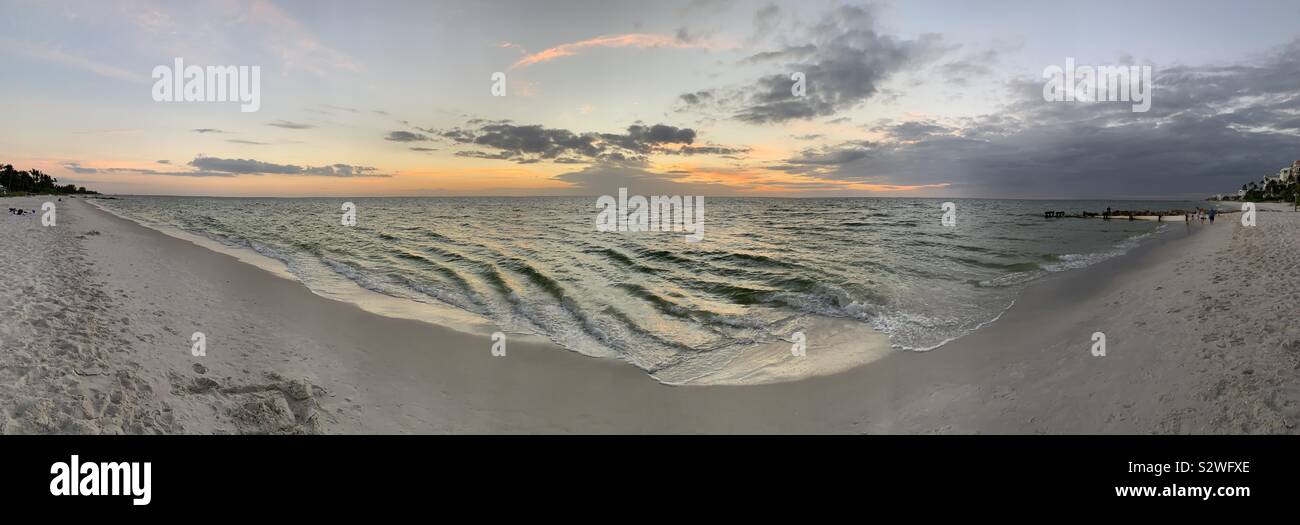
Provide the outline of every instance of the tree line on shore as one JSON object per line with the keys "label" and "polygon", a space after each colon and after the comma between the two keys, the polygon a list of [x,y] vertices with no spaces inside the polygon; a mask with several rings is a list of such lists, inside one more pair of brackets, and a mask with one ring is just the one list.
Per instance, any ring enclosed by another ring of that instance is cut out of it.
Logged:
{"label": "tree line on shore", "polygon": [[70,184],[60,186],[57,179],[36,169],[24,170],[15,170],[11,164],[0,164],[0,184],[6,193],[49,194],[98,194],[98,192],[87,190],[84,186],[80,187]]}
{"label": "tree line on shore", "polygon": [[1275,201],[1300,203],[1300,161],[1296,161],[1288,167],[1281,168],[1276,176],[1265,176],[1262,180],[1257,182],[1253,181],[1242,185],[1239,192],[1234,195],[1224,195],[1214,196],[1209,200],[1246,201],[1258,202],[1267,201]]}
{"label": "tree line on shore", "polygon": [[1279,181],[1275,179],[1269,179],[1263,184],[1252,182],[1242,185],[1243,195],[1237,200],[1295,202],[1300,194],[1300,185],[1295,180],[1289,181]]}

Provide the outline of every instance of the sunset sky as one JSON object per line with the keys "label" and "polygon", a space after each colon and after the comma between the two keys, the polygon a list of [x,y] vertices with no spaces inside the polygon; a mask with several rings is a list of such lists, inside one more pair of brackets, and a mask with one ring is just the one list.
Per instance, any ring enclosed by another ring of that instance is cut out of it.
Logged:
{"label": "sunset sky", "polygon": [[[563,1],[363,2],[236,0],[206,2],[0,1],[0,67],[4,73],[0,161],[109,193],[205,195],[600,195],[625,187],[642,194],[807,196],[1184,197],[1231,191],[1300,157],[1300,2],[1276,2],[1106,1],[1079,2],[916,0],[877,3],[687,0],[675,2]],[[1152,65],[1156,78],[1150,113],[1132,113],[1127,104],[1044,102],[1042,70],[1069,57],[1081,64]],[[189,65],[261,67],[261,110],[245,114],[234,102],[154,102],[152,70],[179,57]],[[807,97],[790,96],[791,72],[806,73]],[[506,74],[506,97],[492,96],[492,73]]]}

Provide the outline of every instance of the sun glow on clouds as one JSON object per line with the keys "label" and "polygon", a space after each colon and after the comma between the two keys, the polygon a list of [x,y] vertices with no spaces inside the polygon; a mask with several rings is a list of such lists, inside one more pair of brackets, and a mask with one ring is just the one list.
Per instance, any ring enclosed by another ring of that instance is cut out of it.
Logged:
{"label": "sun glow on clouds", "polygon": [[[514,63],[510,68],[517,68],[554,60],[558,58],[575,55],[584,50],[592,48],[620,48],[625,47],[642,48],[717,49],[721,45],[708,40],[684,40],[673,36],[641,33],[629,33],[631,34],[608,35],[556,46],[524,56]],[[501,47],[520,49],[517,45],[506,42]]]}
{"label": "sun glow on clouds", "polygon": [[824,179],[753,167],[724,167],[702,166],[685,163],[675,163],[667,165],[657,166],[653,170],[672,177],[675,182],[712,184],[731,189],[737,194],[778,196],[799,193],[815,194],[821,192],[911,193],[948,188],[950,183],[910,185],[870,183]]}

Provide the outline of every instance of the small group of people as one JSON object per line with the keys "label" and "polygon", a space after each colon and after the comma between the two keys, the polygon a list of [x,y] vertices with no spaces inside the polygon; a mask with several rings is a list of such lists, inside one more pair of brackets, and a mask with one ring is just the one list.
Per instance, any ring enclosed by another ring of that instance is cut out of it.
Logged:
{"label": "small group of people", "polygon": [[1212,208],[1207,210],[1203,208],[1198,207],[1195,212],[1188,211],[1185,216],[1186,222],[1190,223],[1194,220],[1199,220],[1203,225],[1207,220],[1212,224],[1218,211]]}
{"label": "small group of people", "polygon": [[11,214],[15,215],[36,214],[37,210],[34,209],[30,210],[23,209],[10,207],[8,209]]}

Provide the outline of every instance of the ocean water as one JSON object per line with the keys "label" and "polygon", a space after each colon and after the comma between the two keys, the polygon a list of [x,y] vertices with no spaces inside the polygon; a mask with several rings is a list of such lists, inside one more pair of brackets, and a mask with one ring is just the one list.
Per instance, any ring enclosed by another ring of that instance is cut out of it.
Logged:
{"label": "ocean water", "polygon": [[[956,227],[941,226],[941,199],[849,199],[706,198],[704,240],[690,244],[682,232],[598,232],[596,198],[212,198],[127,196],[98,202],[112,211],[145,224],[173,228],[276,259],[310,289],[327,290],[344,280],[412,305],[456,309],[510,333],[534,334],[586,355],[621,358],[667,383],[740,383],[782,380],[835,371],[867,358],[860,348],[876,334],[889,351],[932,351],[997,319],[1026,285],[1049,274],[1079,268],[1122,254],[1171,224],[1140,221],[1042,218],[1044,210],[1165,209],[1196,207],[1192,202],[957,200]],[[826,366],[802,366],[787,358],[795,331],[804,334]],[[342,203],[356,203],[357,226],[341,226]]]}

